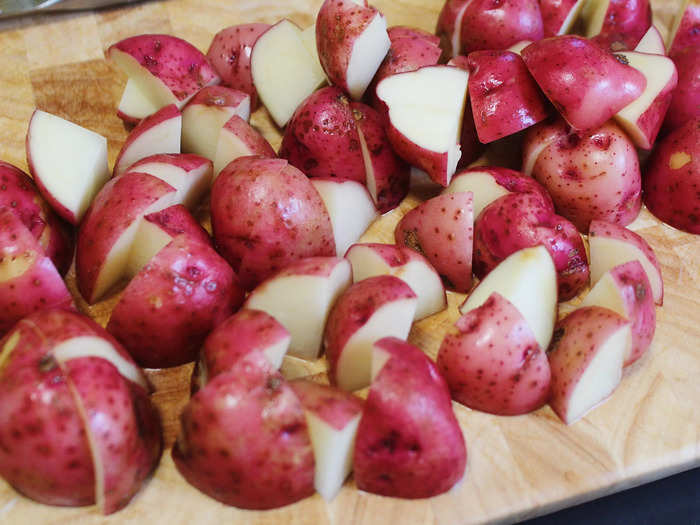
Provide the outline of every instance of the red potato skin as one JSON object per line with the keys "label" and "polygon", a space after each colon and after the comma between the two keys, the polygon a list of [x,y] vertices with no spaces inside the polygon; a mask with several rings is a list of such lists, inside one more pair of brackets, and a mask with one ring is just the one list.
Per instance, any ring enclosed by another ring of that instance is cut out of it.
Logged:
{"label": "red potato skin", "polygon": [[[113,176],[117,176],[123,174],[128,170],[129,166],[125,165],[121,160],[125,152],[130,148],[132,143],[141,135],[166,121],[177,118],[181,118],[181,114],[174,103],[160,109],[151,115],[142,120],[131,130],[115,160],[114,167]],[[179,152],[170,152],[174,154]]]}
{"label": "red potato skin", "polygon": [[397,225],[394,233],[396,244],[409,247],[426,257],[438,273],[446,279],[454,290],[463,293],[468,292],[472,284],[473,221],[472,192],[459,192],[452,194],[443,194],[428,200],[408,212]]}
{"label": "red potato skin", "polygon": [[127,227],[141,215],[150,205],[169,192],[175,193],[175,188],[155,177],[144,173],[133,172],[112,179],[106,183],[94,199],[81,224],[77,239],[76,262],[76,276],[78,288],[84,299],[91,303],[95,301],[93,294],[100,271],[112,246]]}
{"label": "red potato skin", "polygon": [[690,48],[694,47],[697,49],[700,44],[700,3],[696,0],[691,0],[686,7],[682,15],[681,21],[679,25],[675,36],[669,47],[669,55],[674,54],[686,48]]}
{"label": "red potato skin", "polygon": [[251,155],[256,155],[264,157],[273,158],[278,156],[270,144],[256,129],[238,115],[235,115],[225,123],[222,129],[231,133],[239,138],[242,142],[248,146]]}
{"label": "red potato skin", "polygon": [[229,87],[218,85],[207,86],[198,91],[190,100],[187,105],[194,105],[199,104],[207,106],[224,107],[237,107],[243,102],[245,98],[250,96],[247,92]]}
{"label": "red potato skin", "polygon": [[253,83],[250,65],[250,59],[253,45],[259,36],[270,28],[270,24],[256,23],[233,25],[218,32],[214,37],[207,52],[207,56],[214,69],[220,77],[223,85],[245,92],[251,97],[251,110],[256,109],[259,104],[257,92]]}
{"label": "red potato skin", "polygon": [[126,172],[140,172],[139,169],[146,164],[159,163],[171,164],[175,166],[179,167],[188,172],[198,169],[203,165],[212,161],[198,155],[185,153],[162,153],[148,156],[136,162],[127,168]]}
{"label": "red potato skin", "polygon": [[273,317],[262,311],[244,308],[220,324],[205,340],[201,355],[201,360],[204,364],[209,380],[222,373],[232,370],[237,362],[252,352],[260,351],[284,339],[289,338],[289,332]]}
{"label": "red potato skin", "polygon": [[481,279],[509,255],[521,249],[542,244],[552,256],[557,273],[559,301],[564,301],[573,298],[589,283],[589,268],[584,243],[575,226],[565,218],[555,214],[548,208],[542,205],[538,197],[527,193],[516,193],[499,198],[484,209],[475,222],[474,229],[474,248],[473,271]]}
{"label": "red potato skin", "polygon": [[505,49],[516,43],[524,40],[537,41],[542,39],[544,35],[542,18],[538,2],[523,0],[504,0],[496,2],[492,0],[471,0],[464,13],[461,26],[461,49],[459,54],[467,55],[473,51],[484,50],[498,50]]}
{"label": "red potato skin", "polygon": [[74,308],[73,300],[60,275],[51,261],[44,253],[37,240],[10,208],[0,207],[0,276],[0,334],[7,332],[17,321],[38,310],[55,307]]}
{"label": "red potato skin", "polygon": [[379,12],[364,0],[364,6],[357,5],[354,1],[342,0],[325,0],[321,6],[316,19],[316,38],[319,60],[331,84],[337,86],[348,94],[349,91],[346,75],[354,43]]}
{"label": "red potato skin", "polygon": [[659,219],[675,228],[695,234],[700,234],[700,200],[698,196],[700,189],[700,117],[690,120],[658,142],[646,166],[644,177],[644,201],[649,211]]}
{"label": "red potato skin", "polygon": [[541,407],[547,402],[551,377],[549,364],[545,352],[541,350],[527,322],[513,305],[498,293],[493,293],[481,306],[463,315],[456,323],[458,333],[448,333],[442,341],[437,358],[437,367],[449,385],[452,398],[459,403],[474,409],[498,415],[518,415],[528,413]]}
{"label": "red potato skin", "polygon": [[[104,487],[102,509],[103,514],[111,514],[126,506],[146,478],[156,466],[162,450],[159,415],[148,401],[145,390],[124,380],[113,364],[101,358],[87,357],[69,360],[62,365],[65,375],[85,413],[86,424],[93,436],[99,458],[103,466]],[[137,404],[147,410],[134,410]]]}
{"label": "red potato skin", "polygon": [[263,280],[294,261],[313,256],[335,256],[335,244],[329,215],[318,193],[305,175],[282,159],[268,159],[252,156],[236,159],[225,168],[217,178],[212,188],[211,199],[212,224],[216,245],[225,259],[232,265],[245,289],[250,290]]}
{"label": "red potato skin", "polygon": [[107,328],[129,351],[136,362],[145,367],[156,368],[177,366],[195,360],[200,347],[208,333],[240,307],[244,298],[244,291],[232,269],[208,244],[202,244],[184,234],[175,238],[152,259],[130,282],[113,311]]}
{"label": "red potato skin", "polygon": [[652,21],[652,13],[649,0],[610,0],[609,4],[600,33],[592,39],[606,49],[614,50],[627,49],[632,50],[639,42],[651,25]]}
{"label": "red potato skin", "polygon": [[341,295],[332,308],[329,314],[324,332],[324,346],[329,366],[329,378],[332,385],[337,384],[338,370],[338,365],[341,354],[348,341],[370,318],[379,309],[386,304],[400,300],[416,298],[415,294],[408,284],[397,277],[390,275],[381,275],[365,279],[353,284]]}
{"label": "red potato skin", "polygon": [[555,328],[553,341],[548,351],[548,356],[551,372],[551,392],[549,404],[552,409],[562,420],[566,421],[566,407],[576,385],[581,376],[596,353],[596,349],[614,332],[629,323],[622,317],[611,310],[601,307],[592,306],[577,309],[558,323]]}
{"label": "red potato skin", "polygon": [[290,504],[312,495],[314,491],[314,457],[302,406],[294,392],[279,374],[252,369],[247,374],[223,373],[217,376],[193,397],[181,415],[182,431],[171,453],[179,471],[188,482],[209,496],[225,504],[247,509],[270,509]]}
{"label": "red potato skin", "polygon": [[174,237],[184,234],[193,239],[212,246],[212,239],[203,227],[196,220],[185,206],[181,204],[177,204],[164,209],[158,212],[152,213],[144,216],[144,220],[157,225],[164,231]]}
{"label": "red potato skin", "polygon": [[[468,98],[465,105],[460,138],[461,156],[458,163],[457,169],[461,169],[465,168],[480,156],[484,151],[486,147],[479,139],[473,113],[470,99]],[[469,72],[469,64],[466,56],[459,55],[450,59],[446,64],[457,67]]]}
{"label": "red potato skin", "polygon": [[[0,413],[0,475],[21,494],[44,504],[66,506],[83,506],[95,503],[94,473],[93,464],[84,424],[80,416],[64,374],[50,355],[50,347],[43,342],[41,333],[31,322],[21,321],[0,342],[0,348],[4,348],[11,337],[19,337],[13,353],[20,353],[24,355],[12,355],[0,371],[0,400],[3,408]],[[42,395],[31,395],[39,391]]]}
{"label": "red potato skin", "polygon": [[174,36],[158,34],[140,35],[124,39],[111,46],[107,51],[107,57],[113,48],[130,55],[152,74],[160,79],[173,93],[177,100],[183,100],[195,93],[208,84],[220,82],[219,77],[205,56],[199,50],[189,43]]}
{"label": "red potato skin", "polygon": [[672,93],[671,101],[663,125],[663,132],[667,133],[676,129],[689,120],[700,118],[700,44],[672,52],[674,53],[669,57],[674,61],[677,69],[678,81],[676,88]]}
{"label": "red potato skin", "polygon": [[280,158],[285,158],[294,166],[310,177],[332,177],[365,183],[365,172],[359,136],[348,96],[338,87],[328,86],[313,93],[297,108],[285,130],[279,153]]}
{"label": "red potato skin", "polygon": [[354,477],[359,489],[372,493],[393,497],[410,498],[427,498],[446,492],[464,476],[467,454],[463,435],[452,410],[448,386],[435,365],[420,349],[396,338],[385,338],[374,344],[392,355],[372,383],[358,428],[354,454]]}
{"label": "red potato skin", "polygon": [[546,101],[520,56],[510,51],[492,51],[488,50],[471,52],[467,58],[470,73],[468,87],[474,121],[479,140],[485,144],[515,133],[533,125],[547,117],[548,113]]}
{"label": "red potato skin", "polygon": [[629,319],[632,323],[631,328],[632,346],[629,354],[623,366],[629,366],[642,357],[651,344],[655,332],[656,322],[655,306],[650,283],[645,271],[638,261],[630,261],[614,268],[610,271],[611,275],[621,292],[624,303],[628,306]]}
{"label": "red potato skin", "polygon": [[47,255],[52,261],[61,275],[66,273],[72,261],[73,253],[73,239],[69,229],[52,210],[40,195],[32,179],[25,173],[11,164],[0,161],[0,207],[6,207],[16,214],[37,240]]}
{"label": "red potato skin", "polygon": [[298,379],[288,383],[296,395],[304,409],[312,413],[337,430],[341,430],[362,411],[365,401],[349,392],[303,379]]}
{"label": "red potato skin", "polygon": [[436,34],[440,39],[440,45],[444,54],[447,58],[456,56],[461,53],[461,49],[452,49],[452,40],[455,33],[461,33],[461,26],[457,28],[457,20],[459,16],[472,0],[446,0],[439,15],[436,30]]}
{"label": "red potato skin", "polygon": [[575,6],[578,0],[539,0],[539,5],[543,23],[543,34],[544,38],[552,37],[557,35],[561,29],[563,24],[570,12]]}
{"label": "red potato skin", "polygon": [[351,109],[358,128],[364,138],[371,160],[377,196],[375,203],[379,212],[383,214],[397,207],[408,193],[410,184],[410,166],[394,153],[386,133],[382,115],[371,107],[358,102],[351,102]]}
{"label": "red potato skin", "polygon": [[598,128],[619,111],[641,95],[646,85],[646,79],[642,73],[633,68],[618,61],[614,56],[585,38],[572,35],[566,35],[546,39],[531,44],[521,51],[521,55],[527,67],[537,83],[559,112],[574,129],[581,130],[589,130]]}
{"label": "red potato skin", "polygon": [[596,130],[586,133],[575,133],[562,119],[552,121],[546,121],[528,130],[524,140],[524,147],[526,151],[534,146],[539,137],[551,133],[556,137],[539,155],[534,164],[532,176],[548,190],[553,200],[557,212],[569,220],[583,233],[587,232],[591,220],[603,220],[624,226],[632,222],[638,215],[641,205],[641,179],[638,157],[634,146],[624,132],[611,121]]}
{"label": "red potato skin", "polygon": [[403,72],[412,71],[424,66],[431,66],[437,64],[442,52],[438,37],[417,29],[397,26],[389,29],[387,33],[391,42],[391,46],[386,56],[381,64],[367,90],[369,97],[369,104],[375,108],[381,109],[381,105],[376,96],[376,86],[384,77]]}

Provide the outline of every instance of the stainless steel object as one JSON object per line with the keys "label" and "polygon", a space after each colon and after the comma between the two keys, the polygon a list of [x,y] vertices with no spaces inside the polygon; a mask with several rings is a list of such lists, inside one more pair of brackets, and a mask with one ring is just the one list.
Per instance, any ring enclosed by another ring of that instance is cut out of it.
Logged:
{"label": "stainless steel object", "polygon": [[0,19],[14,17],[24,15],[31,15],[44,13],[57,12],[88,10],[96,9],[112,5],[131,3],[139,0],[0,0]]}

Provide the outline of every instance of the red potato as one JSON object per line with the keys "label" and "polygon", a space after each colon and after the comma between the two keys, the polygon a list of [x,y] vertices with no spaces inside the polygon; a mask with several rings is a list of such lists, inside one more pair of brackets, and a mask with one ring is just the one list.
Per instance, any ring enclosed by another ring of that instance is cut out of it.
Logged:
{"label": "red potato", "polygon": [[661,268],[653,249],[640,235],[624,227],[602,221],[592,221],[589,230],[589,237],[591,273],[591,282],[595,284],[605,273],[619,265],[635,260],[640,262],[646,273],[650,283],[655,304],[663,305],[663,282]]}
{"label": "red potato", "polygon": [[73,242],[71,234],[65,224],[58,218],[40,195],[31,178],[22,171],[9,163],[0,161],[0,207],[6,207],[16,215],[39,243],[46,254],[52,261],[61,275],[67,272],[73,258]]}
{"label": "red potato", "polygon": [[332,500],[338,492],[352,469],[356,433],[364,404],[363,400],[350,393],[317,383],[301,379],[290,382],[290,386],[299,399],[303,407],[314,452],[315,464],[314,484],[316,491],[328,501]]}
{"label": "red potato", "polygon": [[417,296],[417,305],[414,320],[419,320],[445,309],[447,305],[444,287],[439,275],[426,258],[414,250],[404,246],[376,243],[358,243],[350,247],[345,255],[352,265],[353,282],[358,282],[370,277],[381,275],[393,275],[401,279],[408,284]]}
{"label": "red potato", "polygon": [[133,79],[129,78],[126,84],[117,108],[117,116],[127,125],[136,125],[143,119],[158,111],[159,105],[152,101],[147,95],[136,83]]}
{"label": "red potato", "polygon": [[362,103],[352,102],[350,105],[356,122],[363,158],[365,170],[365,182],[379,213],[385,213],[397,207],[409,191],[410,179],[410,167],[393,151],[386,132],[382,115],[372,108]]}
{"label": "red potato", "polygon": [[462,51],[461,29],[464,13],[471,0],[446,0],[441,10],[437,24],[436,33],[440,38],[440,45],[445,55],[450,58],[460,55]]}
{"label": "red potato", "polygon": [[200,347],[209,332],[237,310],[243,302],[245,293],[232,269],[210,246],[185,235],[179,235],[157,254],[134,278],[125,289],[110,318],[107,328],[128,350],[133,357],[143,367],[156,368],[177,366],[195,360]]}
{"label": "red potato", "polygon": [[528,130],[524,140],[524,165],[532,166],[531,175],[548,190],[554,202],[557,213],[568,219],[582,232],[587,232],[591,220],[603,220],[624,226],[632,222],[638,215],[641,205],[641,178],[637,153],[628,136],[615,123],[609,122],[592,132],[581,133],[574,131],[562,119],[546,121]]}
{"label": "red potato", "polygon": [[310,46],[309,38],[314,36],[307,30],[303,31],[289,20],[283,19],[263,33],[256,41],[251,52],[251,72],[254,84],[260,99],[279,128],[285,126],[298,106],[321,85],[327,80],[316,53]]}
{"label": "red potato", "polygon": [[294,113],[285,131],[279,153],[280,157],[288,160],[291,165],[296,167],[309,177],[333,177],[365,183],[366,178],[361,146],[356,123],[348,98],[338,87],[330,86],[317,91],[304,100]]}
{"label": "red potato", "polygon": [[359,425],[354,456],[354,477],[358,488],[367,492],[393,497],[410,498],[427,498],[446,492],[464,477],[467,454],[463,435],[452,410],[447,384],[432,361],[418,348],[396,338],[384,338],[374,344],[373,359],[384,366],[377,366]]}
{"label": "red potato", "polygon": [[471,0],[467,6],[462,18],[460,39],[461,43],[460,53],[465,55],[478,50],[496,50],[505,49],[518,42],[524,40],[538,41],[544,37],[542,18],[538,2],[529,0],[504,0],[494,4],[491,0]]}
{"label": "red potato", "polygon": [[644,90],[646,83],[644,75],[635,69],[620,62],[615,57],[587,39],[571,35],[566,35],[535,42],[524,49],[521,54],[527,67],[539,86],[561,114],[572,127],[579,130],[591,130],[599,127],[621,109],[640,96]]}
{"label": "red potato", "polygon": [[178,153],[180,154],[157,154],[146,157],[129,166],[126,173],[144,173],[157,178],[174,187],[177,191],[174,198],[176,202],[181,203],[189,209],[194,209],[209,188],[212,180],[212,161],[198,155]]}
{"label": "red potato", "polygon": [[135,162],[152,155],[166,153],[180,153],[180,141],[182,126],[182,115],[175,105],[171,104],[162,108],[152,115],[142,120],[128,135],[115,161],[113,176],[121,175]]}
{"label": "red potato", "polygon": [[473,196],[471,191],[441,195],[428,200],[408,212],[397,225],[394,233],[396,244],[406,246],[415,250],[426,257],[440,275],[448,281],[448,286],[462,293],[468,292],[472,283],[473,226],[474,220],[472,200]]}
{"label": "red potato", "polygon": [[258,98],[251,74],[250,59],[253,46],[258,37],[268,29],[271,25],[262,23],[250,23],[228,27],[218,32],[214,37],[207,52],[208,59],[220,77],[223,85],[245,92],[250,96],[250,105],[252,111],[258,107]]}
{"label": "red potato", "polygon": [[262,353],[269,362],[271,372],[280,368],[284,356],[289,346],[291,337],[289,331],[273,317],[265,312],[253,309],[243,308],[220,324],[209,335],[204,342],[198,366],[201,374],[200,386],[204,386],[207,382],[216,376],[234,369],[237,363],[251,353]]}
{"label": "red potato", "polygon": [[579,306],[600,306],[612,310],[631,322],[631,344],[623,366],[628,366],[638,360],[650,346],[654,335],[656,324],[655,306],[650,282],[643,267],[639,261],[634,260],[619,265],[604,273],[591,290],[584,298]]}
{"label": "red potato", "polygon": [[668,34],[667,47],[669,55],[673,54],[691,46],[697,48],[700,43],[700,2],[697,0],[684,0],[681,6],[676,12],[672,25]]}
{"label": "red potato", "polygon": [[73,300],[60,275],[33,235],[16,215],[8,207],[0,207],[0,334],[6,333],[16,322],[37,310],[56,307],[73,308]]}
{"label": "red potato", "polygon": [[446,187],[454,173],[461,156],[459,141],[467,95],[468,73],[456,67],[448,66],[427,66],[417,70],[391,75],[378,83],[376,93],[388,116],[387,136],[395,152],[407,162],[426,172],[434,182]]}
{"label": "red potato", "polygon": [[474,245],[473,268],[475,276],[482,278],[509,255],[521,249],[541,244],[548,250],[554,262],[557,273],[558,301],[564,301],[573,298],[589,283],[589,268],[584,243],[575,226],[564,218],[553,213],[551,209],[543,205],[538,195],[526,193],[516,193],[499,198],[484,209],[475,222],[474,227]]}
{"label": "red potato", "polygon": [[538,197],[541,201],[542,205],[554,212],[554,205],[546,189],[531,177],[520,172],[500,167],[480,166],[460,171],[456,174],[448,187],[443,190],[443,194],[455,193],[469,191],[473,192],[473,212],[476,220],[484,208],[500,197],[514,193],[527,193]]}
{"label": "red potato", "polygon": [[26,138],[26,153],[29,169],[39,192],[58,215],[72,225],[79,224],[93,199],[100,189],[109,179],[109,171],[107,153],[107,138],[59,117],[37,109],[33,113],[28,126]]}
{"label": "red potato", "polygon": [[587,3],[582,12],[581,16],[585,30],[585,36],[592,38],[600,45],[609,50],[634,49],[651,25],[652,19],[652,13],[649,0],[592,0]]}
{"label": "red potato", "polygon": [[69,385],[76,399],[78,411],[84,420],[92,455],[95,475],[96,502],[104,514],[112,514],[125,506],[140,488],[142,483],[151,472],[160,456],[162,445],[158,413],[150,403],[145,390],[126,382],[118,371],[109,361],[96,357],[84,357],[66,361],[62,367]]}
{"label": "red potato", "polygon": [[652,24],[634,49],[636,52],[653,54],[666,55],[666,51],[664,41],[658,29]]}
{"label": "red potato", "polygon": [[232,161],[240,157],[254,155],[272,158],[277,156],[275,151],[266,139],[254,128],[239,116],[235,115],[226,122],[221,129],[217,140],[214,161],[214,175],[216,176]]}
{"label": "red potato", "polygon": [[132,244],[142,216],[167,207],[172,204],[176,191],[172,186],[153,176],[142,173],[129,173],[109,181],[96,197],[84,219],[78,232],[76,256],[76,276],[79,292],[92,305],[103,296],[123,276],[128,264]]}
{"label": "red potato", "polygon": [[657,144],[646,166],[644,177],[644,202],[651,213],[661,220],[676,228],[696,234],[700,233],[700,200],[698,196],[700,185],[700,117],[687,121]]}
{"label": "red potato", "polygon": [[40,502],[57,505],[88,505],[96,502],[104,514],[117,511],[128,502],[157,464],[161,450],[160,420],[148,398],[146,378],[121,347],[99,326],[86,317],[63,310],[50,310],[37,313],[20,322],[0,343],[3,366],[0,372],[0,392],[4,409],[0,417],[0,439],[5,445],[0,452],[0,472],[18,491]]}
{"label": "red potato", "polygon": [[495,291],[481,306],[466,313],[456,323],[457,332],[447,334],[442,341],[437,358],[437,367],[449,386],[453,399],[471,408],[499,415],[520,415],[538,409],[548,401],[551,375],[549,364],[545,351],[541,350],[527,321],[513,305]]}
{"label": "red potato", "polygon": [[320,354],[324,330],[331,308],[338,298],[351,284],[352,277],[350,263],[341,257],[310,257],[293,262],[261,283],[251,292],[246,300],[245,307],[265,311],[279,321],[291,334],[289,353],[305,359],[316,359]]}
{"label": "red potato", "polygon": [[555,331],[557,335],[548,354],[551,371],[551,393],[549,405],[565,424],[569,425],[575,422],[610,396],[621,380],[623,363],[631,342],[630,322],[611,310],[595,306],[591,306],[577,309],[557,324]]}
{"label": "red potato", "polygon": [[641,96],[621,110],[614,117],[638,147],[648,150],[652,148],[665,116],[677,84],[678,77],[675,65],[669,57],[628,51],[619,53],[615,55],[644,74],[647,80],[645,89]]}
{"label": "red potato", "polygon": [[127,38],[112,45],[106,51],[107,58],[111,61],[131,79],[139,90],[152,100],[158,109],[173,103],[180,109],[203,87],[220,83],[220,78],[207,59],[199,50],[189,43],[175,36],[156,34],[145,34]]}
{"label": "red potato", "polygon": [[127,267],[125,272],[128,278],[132,278],[163,248],[172,241],[174,237],[184,234],[206,244],[212,245],[211,237],[183,205],[178,204],[144,216],[139,224],[131,245]]}
{"label": "red potato", "polygon": [[251,107],[249,94],[219,85],[204,88],[197,93],[182,110],[182,151],[199,155],[215,161],[217,142],[222,128],[232,117],[237,115],[246,121],[250,118]]}
{"label": "red potato", "polygon": [[683,125],[686,121],[700,118],[700,45],[687,47],[674,53],[670,57],[676,66],[678,77],[676,89],[673,91],[671,101],[663,125],[664,132],[668,133]]}
{"label": "red potato", "polygon": [[316,42],[321,65],[331,83],[338,86],[356,100],[361,98],[390,48],[390,42],[387,32],[386,20],[377,9],[368,5],[367,0],[325,0],[321,6],[316,19]]}
{"label": "red potato", "polygon": [[467,58],[469,69],[469,96],[476,129],[480,142],[485,144],[520,131],[546,118],[548,114],[546,100],[519,55],[510,51],[476,51],[469,54]]}
{"label": "red potato", "polygon": [[573,26],[585,4],[584,0],[539,0],[539,4],[543,23],[543,34],[545,38],[566,34]]}
{"label": "red potato", "polygon": [[331,383],[344,390],[354,391],[368,386],[371,378],[371,350],[374,342],[384,337],[392,337],[407,338],[414,316],[417,304],[417,296],[404,281],[391,275],[381,275],[362,280],[351,285],[345,293],[338,298],[329,315],[324,334],[324,345],[329,366],[329,376]]}
{"label": "red potato", "polygon": [[442,52],[438,37],[420,30],[401,26],[391,27],[387,32],[392,45],[377,71],[367,91],[370,103],[374,107],[380,109],[380,104],[376,97],[376,86],[384,77],[403,72],[412,71],[424,66],[436,65]]}
{"label": "red potato", "polygon": [[212,226],[216,243],[221,253],[233,267],[245,288],[250,290],[264,279],[294,261],[313,256],[331,256],[335,254],[335,246],[330,218],[318,193],[305,175],[282,159],[267,159],[260,157],[241,157],[228,165],[217,178],[212,188],[211,201]]}
{"label": "red potato", "polygon": [[178,470],[188,482],[207,495],[225,504],[247,509],[270,509],[290,504],[312,495],[314,491],[314,456],[302,406],[297,397],[281,375],[251,368],[240,374],[229,372],[219,374],[192,398],[181,415],[182,431],[173,448],[172,455]]}

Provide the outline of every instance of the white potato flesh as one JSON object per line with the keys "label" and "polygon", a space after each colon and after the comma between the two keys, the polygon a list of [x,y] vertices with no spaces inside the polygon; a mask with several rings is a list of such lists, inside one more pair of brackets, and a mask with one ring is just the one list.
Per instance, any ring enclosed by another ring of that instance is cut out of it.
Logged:
{"label": "white potato flesh", "polygon": [[30,120],[28,131],[28,149],[34,174],[52,197],[75,215],[79,222],[96,194],[109,178],[109,172],[107,152],[107,138],[62,118],[37,109]]}
{"label": "white potato flesh", "polygon": [[117,164],[114,169],[115,175],[122,174],[134,163],[149,156],[162,153],[180,153],[180,149],[182,126],[182,117],[178,114],[177,117],[171,118],[160,122],[137,136],[130,143],[128,138]]}
{"label": "white potato flesh", "polygon": [[127,82],[118,106],[118,111],[123,114],[132,118],[140,120],[154,113],[159,109],[159,105],[154,102],[148,97],[146,93],[141,90],[133,79],[129,78]]}
{"label": "white potato flesh", "polygon": [[355,41],[353,45],[346,73],[346,80],[350,96],[356,100],[360,100],[390,48],[391,43],[387,33],[387,26],[386,19],[378,12],[362,33]]}
{"label": "white potato flesh", "polygon": [[546,350],[550,343],[556,318],[557,302],[557,280],[555,267],[551,257],[544,246],[521,249],[507,257],[485,277],[467,298],[460,308],[462,314],[481,306],[493,292],[497,292],[513,304],[527,321],[541,349]]}
{"label": "white potato flesh", "polygon": [[165,182],[177,190],[173,198],[173,204],[182,204],[191,210],[197,203],[210,186],[212,178],[212,172],[209,164],[203,163],[198,167],[188,172],[176,164],[167,162],[157,161],[145,162],[133,170],[137,172],[149,174]]}
{"label": "white potato flesh", "polygon": [[337,367],[337,379],[338,387],[347,391],[354,391],[368,386],[371,380],[372,350],[374,342],[385,337],[395,337],[405,340],[408,336],[415,313],[417,302],[416,298],[395,300],[382,306],[375,311],[362,327],[357,330],[347,341],[345,345],[340,351]]}
{"label": "white potato flesh", "polygon": [[665,55],[666,51],[664,41],[658,29],[652,24],[635,48],[634,51],[644,53]]}
{"label": "white potato flesh", "polygon": [[582,11],[582,17],[584,21],[585,29],[585,36],[589,38],[597,35],[601,32],[605,18],[607,12],[610,4],[610,0],[588,0]]}
{"label": "white potato flesh", "polygon": [[493,176],[485,172],[471,172],[458,175],[452,179],[448,187],[443,190],[444,194],[456,193],[470,190],[473,194],[473,208],[474,218],[478,217],[482,210],[489,204],[502,196],[509,194],[510,192],[496,182]]}
{"label": "white potato flesh", "polygon": [[247,121],[250,116],[250,97],[246,97],[238,106],[209,106],[202,104],[194,104],[186,106],[182,113],[182,148],[184,152],[193,153],[214,161],[217,153],[217,146],[222,128],[232,116],[237,115]]}

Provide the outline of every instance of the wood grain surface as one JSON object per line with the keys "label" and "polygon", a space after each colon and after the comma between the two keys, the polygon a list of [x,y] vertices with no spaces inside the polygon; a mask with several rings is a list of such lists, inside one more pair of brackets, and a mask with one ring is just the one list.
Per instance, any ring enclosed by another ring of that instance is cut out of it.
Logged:
{"label": "wood grain surface", "polygon": [[[448,494],[426,500],[408,501],[381,497],[358,491],[351,478],[334,501],[327,503],[318,495],[279,510],[263,512],[244,511],[219,504],[188,485],[175,469],[167,449],[156,472],[127,508],[112,516],[102,517],[95,507],[59,508],[41,505],[24,498],[0,479],[0,523],[23,524],[238,524],[444,524],[514,521],[580,502],[700,465],[700,238],[661,224],[644,209],[632,226],[654,247],[662,267],[666,293],[663,307],[657,309],[657,333],[647,356],[625,371],[623,382],[612,398],[574,426],[564,426],[547,406],[525,417],[496,417],[453,405],[468,446],[468,465],[465,480]],[[30,115],[36,107],[59,115],[107,136],[112,164],[128,132],[114,113],[126,78],[104,61],[104,49],[120,39],[140,33],[169,33],[185,38],[205,52],[215,32],[232,24],[257,21],[272,23],[285,16],[304,27],[312,23],[321,0],[171,0],[85,13],[32,17],[0,22],[0,158],[26,169],[24,141]],[[187,400],[190,365],[174,369],[148,372],[156,389],[153,398],[162,413],[168,447],[178,433],[178,412]],[[406,24],[433,31],[442,0],[375,0],[391,25]],[[458,317],[457,306],[465,296],[450,293],[448,310],[415,324],[409,339],[434,357],[447,327]],[[398,209],[377,221],[364,237],[368,240],[392,242],[394,226],[405,212],[436,189],[417,187]],[[283,370],[288,377],[324,373],[324,359],[313,363],[287,358]],[[664,31],[680,0],[652,1],[656,21]],[[280,135],[263,108],[251,120],[277,148]],[[91,307],[81,303],[81,309],[105,324],[116,297]],[[72,270],[68,282],[75,292]],[[206,209],[200,216],[206,222]]]}

